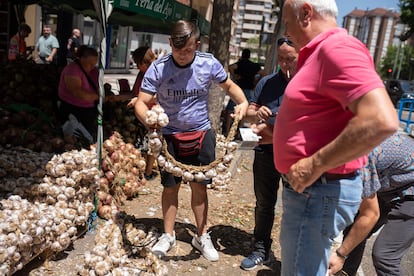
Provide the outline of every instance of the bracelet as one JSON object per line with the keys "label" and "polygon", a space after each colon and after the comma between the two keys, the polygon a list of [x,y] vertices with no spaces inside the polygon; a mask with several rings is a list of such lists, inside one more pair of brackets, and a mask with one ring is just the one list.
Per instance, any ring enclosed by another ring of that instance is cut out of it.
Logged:
{"label": "bracelet", "polygon": [[337,250],[335,251],[337,256],[343,259],[344,260],[345,260],[349,257],[345,255],[344,255],[339,252],[339,249],[335,249]]}

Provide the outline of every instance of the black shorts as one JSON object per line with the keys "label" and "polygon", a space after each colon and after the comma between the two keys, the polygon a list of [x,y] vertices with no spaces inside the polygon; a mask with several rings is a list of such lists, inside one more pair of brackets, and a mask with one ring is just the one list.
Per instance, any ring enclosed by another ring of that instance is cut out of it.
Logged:
{"label": "black shorts", "polygon": [[[195,155],[180,157],[176,156],[173,143],[168,137],[164,136],[166,140],[169,153],[178,161],[184,164],[197,166],[202,165],[207,165],[215,160],[215,154],[216,138],[214,133],[212,129],[209,129],[206,134],[203,140],[201,149],[199,154]],[[181,182],[182,178],[180,177],[176,177],[160,168],[161,174],[161,184],[165,187],[172,187]],[[206,184],[211,183],[211,179],[207,179],[199,183]]]}

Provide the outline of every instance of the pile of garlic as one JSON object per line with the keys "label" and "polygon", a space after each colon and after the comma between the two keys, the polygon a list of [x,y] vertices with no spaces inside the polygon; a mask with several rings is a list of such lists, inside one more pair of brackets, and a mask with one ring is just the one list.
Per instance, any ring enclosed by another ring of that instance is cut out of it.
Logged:
{"label": "pile of garlic", "polygon": [[0,197],[3,197],[7,194],[14,191],[19,188],[24,188],[29,186],[34,183],[40,182],[46,172],[45,167],[46,163],[50,160],[53,155],[51,153],[35,152],[22,147],[6,148],[0,146]]}
{"label": "pile of garlic", "polygon": [[[39,182],[17,187],[8,193],[0,202],[0,275],[9,275],[20,269],[34,257],[46,250],[58,253],[68,247],[77,236],[78,226],[85,225],[94,207],[93,203],[94,193],[98,187],[99,173],[96,152],[91,150],[72,151],[65,152],[60,155],[55,155],[42,168],[46,173]],[[30,160],[20,161],[30,163]]]}
{"label": "pile of garlic", "polygon": [[203,166],[189,166],[176,161],[173,157],[165,153],[166,148],[163,143],[165,142],[159,129],[161,127],[165,127],[169,122],[168,117],[163,108],[159,105],[154,105],[151,110],[148,110],[146,114],[146,125],[157,126],[148,133],[149,140],[150,154],[154,155],[157,158],[158,164],[161,168],[177,177],[181,177],[184,183],[193,181],[200,182],[207,179],[212,179],[212,184],[208,187],[222,190],[227,188],[227,184],[231,181],[231,174],[228,169],[234,157],[233,152],[237,150],[238,144],[233,141],[227,141],[227,139],[222,139],[223,136],[218,136],[217,149],[220,157],[209,165]]}
{"label": "pile of garlic", "polygon": [[[153,228],[146,234],[144,226],[140,225],[135,225],[128,216],[120,214],[114,220],[110,219],[104,223],[99,225],[95,239],[95,247],[90,251],[85,252],[84,257],[84,264],[77,266],[78,274],[82,276],[99,275],[112,275],[116,276],[133,275],[142,275],[142,273],[149,273],[146,275],[155,275],[159,276],[168,275],[168,269],[148,248],[154,244],[157,238]],[[140,258],[133,258],[137,256]]]}

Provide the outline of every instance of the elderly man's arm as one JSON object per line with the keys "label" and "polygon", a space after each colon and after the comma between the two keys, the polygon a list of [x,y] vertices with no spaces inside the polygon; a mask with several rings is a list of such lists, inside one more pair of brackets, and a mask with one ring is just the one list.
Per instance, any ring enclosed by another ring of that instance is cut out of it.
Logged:
{"label": "elderly man's arm", "polygon": [[344,258],[339,255],[348,256],[354,248],[360,244],[364,240],[365,240],[377,222],[380,216],[380,213],[378,201],[376,194],[368,198],[364,198],[361,203],[358,216],[356,217],[354,222],[348,234],[343,241],[341,245],[337,250],[338,254],[335,252],[331,253],[329,260],[329,271],[328,269],[329,275],[334,274],[340,270],[341,270],[345,262]]}
{"label": "elderly man's arm", "polygon": [[316,160],[325,171],[338,166],[355,159],[370,152],[375,147],[393,133],[398,130],[399,123],[396,111],[389,98],[385,89],[379,88],[371,91],[350,104],[348,107],[355,115],[344,130],[336,139],[316,153]]}
{"label": "elderly man's arm", "polygon": [[399,125],[397,113],[384,88],[377,88],[367,93],[363,96],[351,103],[348,107],[355,115],[341,133],[332,141],[311,156],[300,160],[292,166],[288,175],[289,182],[294,190],[298,192],[302,192],[313,183],[325,172],[331,169],[358,158],[363,155],[368,154],[372,149],[397,130]]}

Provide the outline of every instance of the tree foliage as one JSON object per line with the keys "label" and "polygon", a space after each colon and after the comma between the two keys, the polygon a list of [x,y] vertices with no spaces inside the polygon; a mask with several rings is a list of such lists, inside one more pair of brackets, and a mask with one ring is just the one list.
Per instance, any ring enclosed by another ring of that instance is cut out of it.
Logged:
{"label": "tree foliage", "polygon": [[414,0],[399,0],[399,5],[401,12],[400,16],[401,22],[408,25],[408,31],[402,35],[401,40],[405,40],[409,38],[414,32]]}
{"label": "tree foliage", "polygon": [[[410,80],[414,78],[414,63],[414,48],[407,45],[400,48],[397,46],[389,46],[386,54],[381,63],[379,70],[380,75],[384,79],[398,78],[399,79]],[[399,70],[399,76],[397,75]]]}
{"label": "tree foliage", "polygon": [[247,40],[246,45],[247,46],[246,48],[250,49],[251,53],[252,54],[250,59],[255,62],[258,62],[258,57],[257,57],[259,53],[259,44],[260,46],[259,40],[259,36],[254,36],[256,37],[252,37]]}

